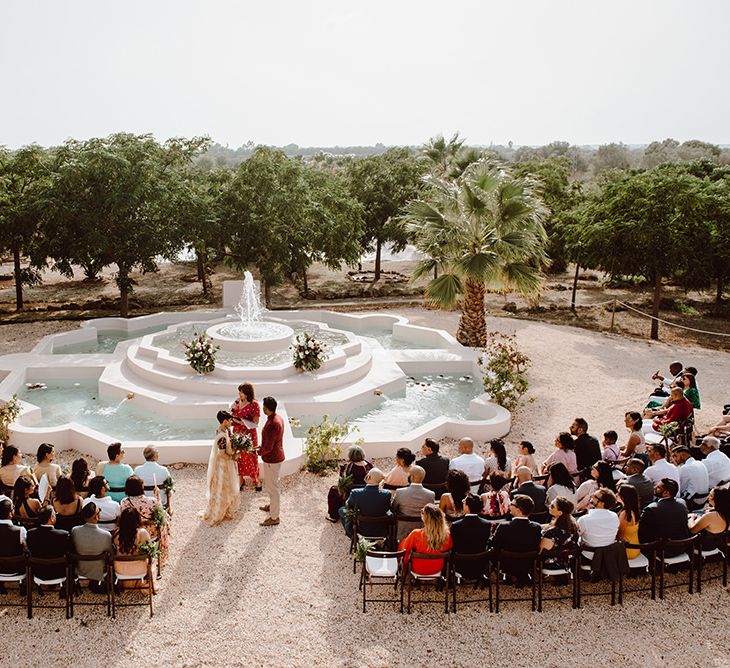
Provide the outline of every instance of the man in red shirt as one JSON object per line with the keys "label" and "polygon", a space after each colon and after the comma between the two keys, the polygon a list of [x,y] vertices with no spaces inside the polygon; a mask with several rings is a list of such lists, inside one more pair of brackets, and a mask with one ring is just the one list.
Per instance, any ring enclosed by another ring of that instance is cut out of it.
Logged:
{"label": "man in red shirt", "polygon": [[[654,420],[652,425],[655,431],[659,431],[661,426],[673,422],[683,423],[693,412],[693,407],[690,401],[684,396],[683,389],[679,387],[673,387],[671,393],[672,403],[663,415]],[[660,411],[653,411],[652,416],[656,415]]]}
{"label": "man in red shirt", "polygon": [[279,479],[281,464],[285,458],[283,444],[284,424],[283,419],[276,413],[277,402],[273,397],[267,396],[262,401],[263,411],[267,418],[261,433],[261,444],[259,448],[259,454],[263,460],[264,488],[270,498],[270,503],[259,508],[264,511],[270,513],[270,517],[259,524],[263,526],[274,526],[280,524],[280,502]]}

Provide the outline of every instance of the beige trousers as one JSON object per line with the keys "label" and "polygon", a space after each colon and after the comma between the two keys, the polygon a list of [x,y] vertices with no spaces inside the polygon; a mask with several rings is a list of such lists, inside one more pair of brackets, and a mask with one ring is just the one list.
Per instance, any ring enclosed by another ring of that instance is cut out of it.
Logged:
{"label": "beige trousers", "polygon": [[280,505],[279,474],[280,476],[281,463],[272,464],[263,462],[263,472],[264,476],[263,485],[264,489],[270,498],[270,516],[274,519],[279,519]]}

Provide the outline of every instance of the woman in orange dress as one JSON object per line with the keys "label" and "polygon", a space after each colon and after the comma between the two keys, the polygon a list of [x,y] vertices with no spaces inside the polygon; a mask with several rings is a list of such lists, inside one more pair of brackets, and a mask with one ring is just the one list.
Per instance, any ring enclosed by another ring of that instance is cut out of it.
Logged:
{"label": "woman in orange dress", "polygon": [[[437,554],[451,549],[452,541],[444,513],[434,504],[426,504],[421,513],[421,518],[423,522],[423,528],[415,529],[399,543],[399,550],[407,550],[403,561],[408,562],[413,551],[428,554]],[[435,575],[442,571],[444,564],[444,559],[421,559],[415,558],[412,565],[415,572],[422,575]]]}
{"label": "woman in orange dress", "polygon": [[249,383],[244,383],[238,386],[239,398],[234,401],[230,408],[230,412],[233,417],[233,432],[237,434],[248,434],[251,438],[255,449],[251,452],[239,452],[238,469],[240,488],[244,486],[244,477],[250,477],[257,491],[261,491],[261,484],[259,478],[258,449],[258,440],[256,427],[250,428],[243,423],[243,419],[258,425],[260,417],[260,407],[255,398],[254,386]]}

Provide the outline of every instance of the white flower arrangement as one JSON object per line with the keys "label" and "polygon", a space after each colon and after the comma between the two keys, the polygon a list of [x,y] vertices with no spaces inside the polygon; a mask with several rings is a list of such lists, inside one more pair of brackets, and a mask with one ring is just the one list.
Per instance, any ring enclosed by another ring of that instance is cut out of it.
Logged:
{"label": "white flower arrangement", "polygon": [[204,374],[211,373],[215,368],[215,364],[216,353],[220,346],[214,344],[212,339],[205,334],[198,335],[194,333],[191,342],[183,341],[182,343],[186,350],[186,358],[191,367],[199,374]]}
{"label": "white flower arrangement", "polygon": [[293,364],[296,369],[304,371],[313,371],[319,369],[324,361],[326,360],[326,356],[323,345],[314,338],[310,333],[304,332],[296,336],[293,345],[290,347],[293,352]]}

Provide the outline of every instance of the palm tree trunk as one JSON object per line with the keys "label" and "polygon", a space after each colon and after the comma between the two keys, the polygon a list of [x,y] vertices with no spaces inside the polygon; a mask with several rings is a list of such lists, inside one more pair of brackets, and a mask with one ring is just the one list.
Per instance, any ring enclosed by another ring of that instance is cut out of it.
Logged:
{"label": "palm tree trunk", "polygon": [[485,347],[487,342],[487,332],[484,300],[485,296],[485,287],[483,283],[467,279],[465,283],[465,291],[462,310],[456,337],[461,344],[470,347]]}
{"label": "palm tree trunk", "polygon": [[381,254],[382,242],[379,237],[376,242],[376,250],[374,272],[374,281],[378,281],[381,276]]}
{"label": "palm tree trunk", "polygon": [[24,307],[23,295],[22,274],[21,267],[20,248],[18,242],[13,242],[12,248],[14,267],[15,290],[16,294],[16,311],[21,311]]}
{"label": "palm tree trunk", "polygon": [[661,277],[657,272],[655,275],[652,313],[653,317],[651,323],[651,327],[650,338],[653,340],[658,340],[658,330],[659,324],[658,319],[661,300]]}

